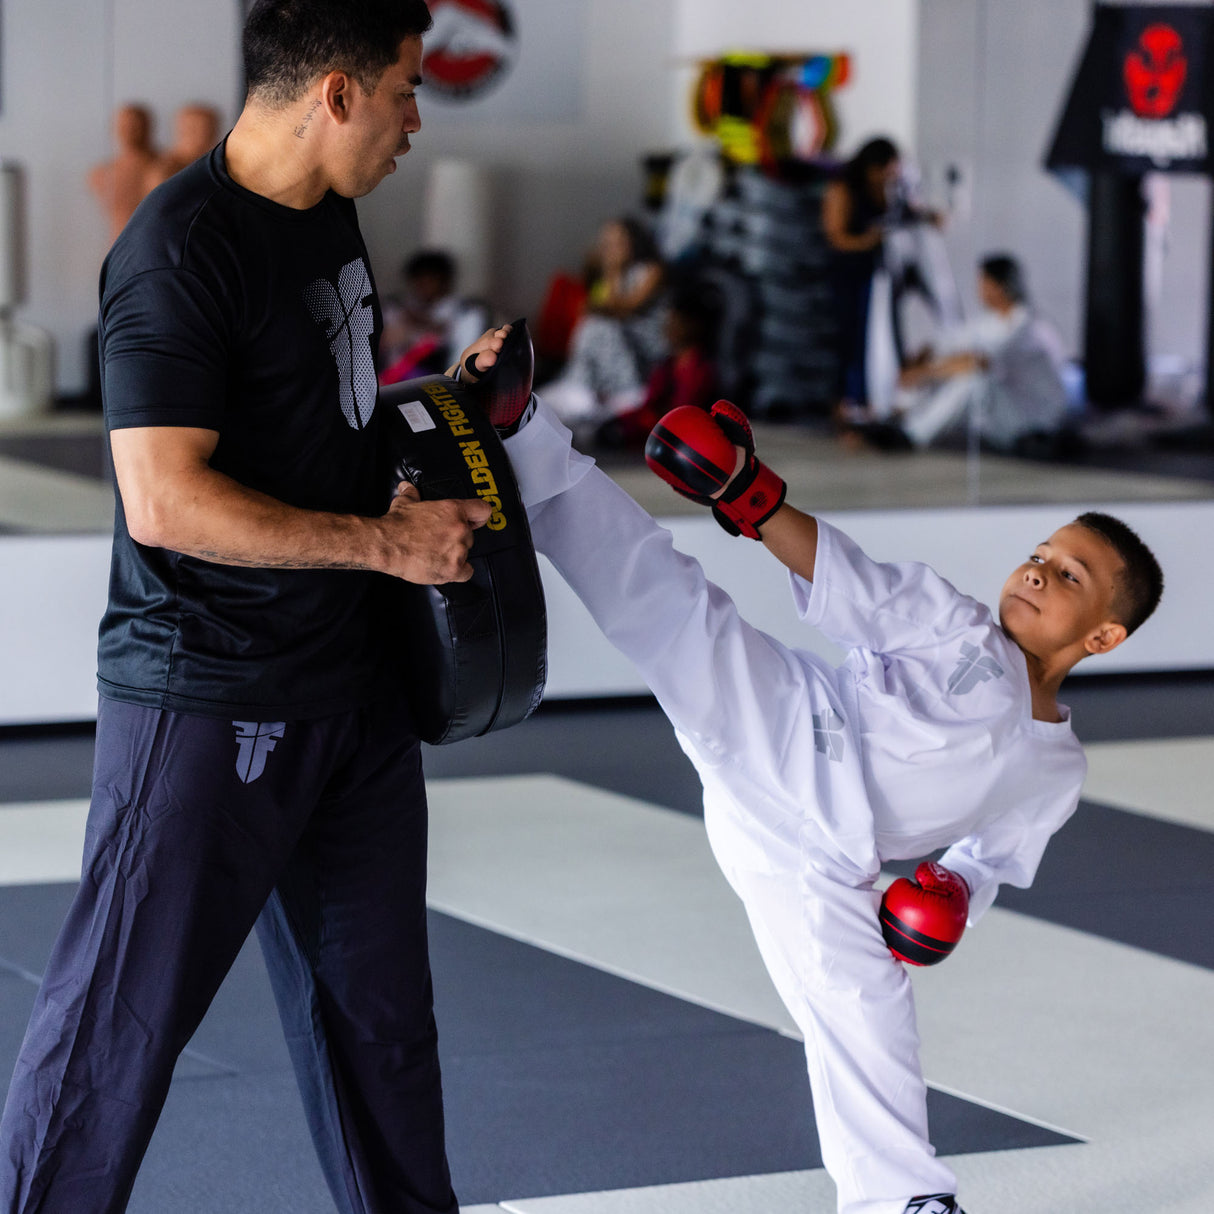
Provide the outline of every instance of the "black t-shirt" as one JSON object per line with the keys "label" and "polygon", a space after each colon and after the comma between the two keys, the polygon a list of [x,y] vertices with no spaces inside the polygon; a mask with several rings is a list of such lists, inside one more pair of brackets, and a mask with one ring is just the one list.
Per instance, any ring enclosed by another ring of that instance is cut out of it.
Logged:
{"label": "black t-shirt", "polygon": [[[164,425],[206,428],[220,434],[210,465],[241,483],[296,507],[368,515],[384,513],[390,490],[378,443],[375,360],[382,320],[353,202],[331,193],[307,212],[286,208],[241,188],[226,174],[223,145],[155,190],[138,210],[107,257],[101,276],[100,346],[107,429]],[[118,500],[108,608],[99,631],[99,686],[103,695],[132,703],[211,715],[286,720],[344,711],[370,699],[383,665],[379,621],[380,575],[354,571],[260,569],[218,564],[133,542]]]}

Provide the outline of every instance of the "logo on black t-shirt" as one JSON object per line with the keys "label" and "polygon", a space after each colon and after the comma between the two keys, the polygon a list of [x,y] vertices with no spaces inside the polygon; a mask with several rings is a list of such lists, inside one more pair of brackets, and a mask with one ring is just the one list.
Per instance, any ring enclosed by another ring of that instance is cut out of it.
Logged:
{"label": "logo on black t-shirt", "polygon": [[337,366],[341,409],[349,425],[356,430],[364,429],[370,422],[376,402],[377,382],[372,344],[374,325],[371,282],[364,262],[359,258],[344,266],[340,274],[337,289],[326,278],[317,279],[305,289],[305,301],[313,318],[324,330]]}

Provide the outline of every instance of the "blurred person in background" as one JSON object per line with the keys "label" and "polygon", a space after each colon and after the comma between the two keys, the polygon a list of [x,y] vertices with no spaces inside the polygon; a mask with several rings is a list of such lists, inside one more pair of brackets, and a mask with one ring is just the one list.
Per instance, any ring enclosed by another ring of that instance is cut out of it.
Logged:
{"label": "blurred person in background", "polygon": [[611,220],[602,227],[587,272],[586,310],[573,331],[569,358],[560,376],[545,387],[544,398],[568,424],[576,426],[599,423],[637,408],[645,398],[647,377],[668,351],[661,303],[665,278],[664,266],[650,236],[639,222],[628,217]]}

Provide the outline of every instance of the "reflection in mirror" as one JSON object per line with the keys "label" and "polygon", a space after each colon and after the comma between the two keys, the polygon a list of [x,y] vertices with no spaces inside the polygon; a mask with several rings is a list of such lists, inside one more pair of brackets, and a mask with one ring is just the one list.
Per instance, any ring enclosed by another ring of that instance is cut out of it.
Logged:
{"label": "reflection in mirror", "polygon": [[106,0],[67,26],[38,6],[15,6],[5,13],[5,90],[0,132],[4,137],[5,165],[0,177],[0,243],[5,265],[18,264],[17,288],[0,297],[0,533],[109,532],[113,508],[101,419],[95,332],[98,272],[108,248],[144,194],[219,139],[236,112],[240,82],[238,38],[245,0],[217,6],[146,0]]}
{"label": "reflection in mirror", "polygon": [[[802,62],[800,103],[782,129],[804,141],[835,133],[829,155],[839,167],[861,160],[850,196],[845,173],[806,172],[783,191],[758,169],[742,171],[723,195],[709,158],[699,154],[667,168],[688,207],[717,190],[712,276],[723,326],[715,352],[722,392],[744,398],[772,462],[780,462],[797,500],[824,511],[1053,501],[1187,500],[1211,496],[1211,454],[1202,439],[1211,191],[1205,176],[1151,173],[1140,181],[1146,385],[1136,399],[1090,403],[1084,367],[1088,316],[1089,208],[1068,177],[1045,169],[1045,159],[1093,23],[1088,0],[1025,0],[1017,5],[918,0],[914,114],[892,140],[894,156],[861,156],[882,136],[844,106],[867,86],[859,58],[847,63],[847,38]],[[222,133],[235,115],[240,92],[239,31],[246,0],[233,0],[226,10],[162,0],[110,0],[76,30],[53,30],[31,5],[5,12],[9,58],[0,132],[7,138],[2,213],[3,247],[25,266],[21,288],[2,299],[4,388],[0,395],[0,531],[107,531],[113,515],[99,411],[94,330],[97,270],[136,195]],[[387,292],[410,250],[389,189],[363,211],[376,274]],[[429,149],[479,162],[479,127],[448,100],[401,176],[427,173]],[[682,506],[648,478],[634,446],[610,446],[592,431],[586,440],[610,471],[656,514],[678,514]],[[683,142],[669,113],[673,77],[648,81],[654,100],[635,153]],[[50,90],[70,99],[61,115],[25,113],[25,62],[51,73]],[[566,171],[590,178],[603,115],[569,112],[586,148]],[[511,240],[511,225],[537,222],[519,204],[495,217],[497,241]],[[712,122],[713,78],[706,78],[696,123]],[[552,270],[578,263],[582,248],[552,250]],[[732,271],[760,253],[741,292]],[[765,222],[772,239],[747,245],[745,234]],[[513,179],[526,186],[530,169],[520,152]],[[521,71],[534,30],[522,25]],[[491,280],[486,304],[510,292]],[[585,244],[603,218],[587,215]],[[827,249],[832,231],[851,247]],[[62,54],[42,54],[53,34]],[[880,245],[860,247],[875,228]]]}
{"label": "reflection in mirror", "polygon": [[[1032,434],[1014,462],[1003,459],[997,436],[978,434],[982,457],[971,472],[971,499],[997,502],[1009,491],[1020,500],[1183,500],[1210,496],[1214,462],[1205,397],[1209,283],[1210,184],[1193,163],[1142,156],[1119,159],[1114,183],[1089,168],[1113,153],[1105,144],[1105,119],[1137,123],[1134,65],[1144,56],[1140,38],[1162,15],[1155,4],[1092,6],[1084,0],[1031,0],[1013,7],[982,0],[960,9],[944,0],[921,0],[917,146],[924,182],[952,203],[944,240],[976,324],[990,315],[981,274],[965,281],[992,254],[1012,256],[1019,265],[1027,312],[1041,331],[1052,330],[1062,357],[1063,423],[1052,442]],[[1016,392],[1030,389],[1036,409],[1047,408],[1040,348],[1035,362],[1011,361],[999,378]],[[1182,112],[1205,104],[1194,49],[1192,94],[1176,97],[1181,125],[1207,119]],[[1192,9],[1178,19],[1205,22],[1210,13]],[[1087,125],[1067,127],[1079,108]],[[1108,42],[1102,32],[1115,27],[1121,40]]]}

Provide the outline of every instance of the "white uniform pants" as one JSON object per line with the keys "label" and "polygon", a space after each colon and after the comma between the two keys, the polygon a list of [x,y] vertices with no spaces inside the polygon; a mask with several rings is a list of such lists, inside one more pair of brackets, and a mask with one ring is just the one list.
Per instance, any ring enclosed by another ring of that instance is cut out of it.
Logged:
{"label": "white uniform pants", "polygon": [[1007,393],[984,372],[968,372],[951,377],[932,387],[906,394],[902,401],[905,411],[901,421],[902,428],[916,447],[925,447],[969,417],[969,425],[977,430],[981,437],[1000,448],[1010,448],[1018,437],[1026,431],[1025,413]]}
{"label": "white uniform pants", "polygon": [[952,1171],[936,1160],[927,1136],[926,1088],[920,1072],[912,989],[903,966],[892,958],[879,932],[876,858],[867,872],[853,862],[866,829],[871,852],[871,820],[851,821],[845,791],[862,779],[854,744],[830,760],[831,744],[814,736],[842,710],[833,683],[784,646],[742,621],[729,597],[706,580],[698,563],[673,549],[670,535],[588,460],[570,450],[567,430],[543,407],[507,446],[522,490],[537,548],[551,560],[612,642],[634,661],[674,725],[706,788],[706,824],[715,855],[747,910],[758,946],[778,991],[803,1033],[824,1164],[838,1187],[840,1214],[901,1214],[912,1195],[956,1191]]}

